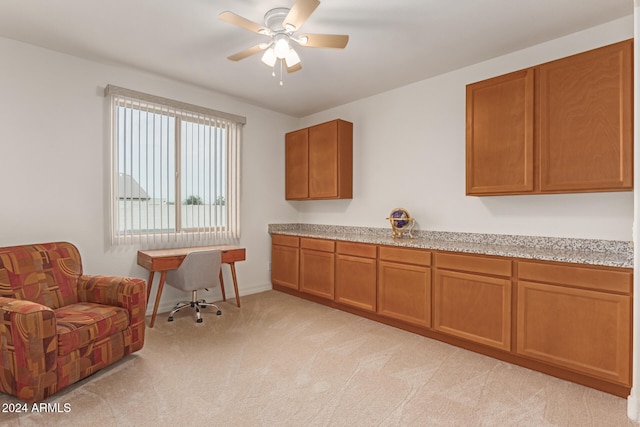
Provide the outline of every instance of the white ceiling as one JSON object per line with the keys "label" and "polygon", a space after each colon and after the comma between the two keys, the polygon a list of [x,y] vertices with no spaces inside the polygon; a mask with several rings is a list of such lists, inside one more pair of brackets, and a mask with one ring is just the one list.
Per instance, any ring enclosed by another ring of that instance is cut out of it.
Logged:
{"label": "white ceiling", "polygon": [[237,62],[228,61],[227,56],[264,41],[265,37],[221,21],[216,16],[226,9],[262,25],[265,11],[275,7],[292,7],[292,0],[0,0],[0,36],[103,62],[122,64],[238,97],[253,104],[298,117],[304,116],[540,43],[625,16],[633,14],[633,0],[324,0],[303,26],[300,33],[346,34],[351,37],[345,50],[309,48],[298,48],[303,67],[301,71],[284,76],[284,86],[271,76],[271,70],[261,63],[259,54]]}

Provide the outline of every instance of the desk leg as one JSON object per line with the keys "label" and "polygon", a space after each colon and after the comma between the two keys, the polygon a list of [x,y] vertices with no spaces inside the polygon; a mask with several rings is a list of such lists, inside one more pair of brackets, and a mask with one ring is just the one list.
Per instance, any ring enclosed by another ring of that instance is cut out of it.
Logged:
{"label": "desk leg", "polygon": [[222,294],[223,301],[227,302],[226,301],[226,298],[224,282],[223,276],[222,269],[220,269],[219,276],[220,283]]}
{"label": "desk leg", "polygon": [[161,274],[157,293],[153,311],[151,320],[149,328],[153,328],[159,304],[165,281],[166,273],[166,271],[162,271]]}
{"label": "desk leg", "polygon": [[230,265],[235,293],[237,305],[239,307],[241,306],[240,301],[238,290],[237,280],[235,267],[235,263],[231,261]]}
{"label": "desk leg", "polygon": [[147,287],[147,297],[146,302],[147,306],[148,306],[150,295],[151,290],[153,282],[154,276],[155,271],[150,271],[149,280],[148,278]]}

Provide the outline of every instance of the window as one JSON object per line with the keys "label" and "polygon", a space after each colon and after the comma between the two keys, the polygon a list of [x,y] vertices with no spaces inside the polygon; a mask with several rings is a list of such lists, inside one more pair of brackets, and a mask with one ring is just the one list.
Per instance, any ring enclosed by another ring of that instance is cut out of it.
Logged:
{"label": "window", "polygon": [[239,217],[240,181],[239,177],[241,136],[245,118],[108,85],[104,94],[110,98],[111,124],[111,167],[110,216],[112,244],[168,242],[211,241],[239,238],[240,226]]}

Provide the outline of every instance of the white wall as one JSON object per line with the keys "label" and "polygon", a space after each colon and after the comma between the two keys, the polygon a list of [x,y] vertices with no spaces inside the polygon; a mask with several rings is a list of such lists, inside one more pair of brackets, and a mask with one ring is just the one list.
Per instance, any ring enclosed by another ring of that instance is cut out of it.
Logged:
{"label": "white wall", "polygon": [[[148,279],[148,273],[136,264],[136,252],[140,247],[109,248],[106,231],[107,223],[108,142],[106,138],[106,103],[103,93],[104,86],[112,84],[247,117],[242,152],[242,237],[238,243],[247,247],[247,260],[237,264],[240,293],[245,294],[271,288],[267,267],[270,257],[270,238],[267,232],[268,222],[295,221],[298,213],[284,201],[284,133],[297,127],[300,120],[249,105],[229,97],[192,86],[120,67],[88,61],[6,39],[0,39],[0,140],[0,246],[62,240],[73,242],[80,248],[86,274],[126,275]],[[166,308],[183,295],[172,289],[165,289],[162,305]],[[230,286],[231,280],[227,269],[225,279]]]}
{"label": "white wall", "polygon": [[465,197],[465,86],[471,83],[633,37],[633,17],[629,16],[591,29],[391,91],[303,118],[303,126],[338,118],[354,122],[354,198],[348,201],[291,202],[299,212],[300,222],[385,227],[389,225],[385,219],[394,207],[405,207],[416,218],[419,228],[425,230],[451,231],[625,240],[632,240],[633,192],[548,195],[473,197]]}

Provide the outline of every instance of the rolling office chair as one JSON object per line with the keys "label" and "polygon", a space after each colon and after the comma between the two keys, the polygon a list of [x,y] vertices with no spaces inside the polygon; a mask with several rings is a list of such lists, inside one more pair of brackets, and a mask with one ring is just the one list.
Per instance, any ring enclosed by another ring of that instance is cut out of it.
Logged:
{"label": "rolling office chair", "polygon": [[221,250],[208,250],[204,251],[191,252],[187,255],[180,266],[175,270],[168,271],[166,275],[165,282],[178,289],[185,291],[191,291],[192,295],[191,301],[178,302],[168,317],[168,321],[173,321],[174,314],[184,308],[189,306],[195,308],[196,312],[196,321],[200,324],[203,320],[199,309],[209,306],[216,308],[218,316],[222,314],[217,305],[201,300],[197,300],[197,290],[204,289],[208,290],[220,285],[219,275],[221,266]]}

